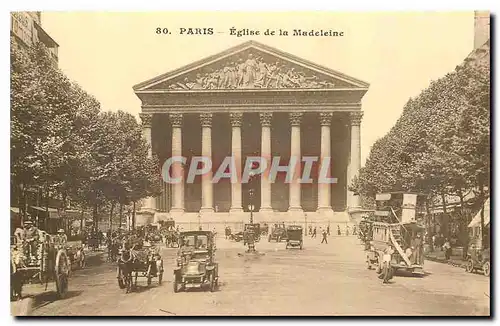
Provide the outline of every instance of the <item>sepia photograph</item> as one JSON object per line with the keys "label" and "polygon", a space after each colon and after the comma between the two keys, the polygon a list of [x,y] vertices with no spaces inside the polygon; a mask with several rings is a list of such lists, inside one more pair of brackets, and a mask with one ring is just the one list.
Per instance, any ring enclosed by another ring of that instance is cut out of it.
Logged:
{"label": "sepia photograph", "polygon": [[448,316],[491,317],[490,208],[491,180],[490,61],[490,11],[473,10],[449,12],[313,12],[200,12],[10,11],[10,311],[12,316],[157,316],[164,317],[207,316],[404,316],[423,317]]}

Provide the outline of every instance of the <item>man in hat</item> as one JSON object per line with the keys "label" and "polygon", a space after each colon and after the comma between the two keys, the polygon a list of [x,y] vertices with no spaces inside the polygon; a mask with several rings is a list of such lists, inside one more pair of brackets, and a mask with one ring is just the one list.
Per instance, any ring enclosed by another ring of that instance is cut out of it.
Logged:
{"label": "man in hat", "polygon": [[24,233],[22,237],[26,242],[25,253],[26,251],[26,257],[29,257],[33,259],[36,259],[37,250],[39,241],[39,230],[34,226],[32,221],[30,220],[26,220],[23,225],[23,233]]}
{"label": "man in hat", "polygon": [[423,245],[422,242],[421,235],[422,234],[418,233],[415,238],[413,238],[411,242],[412,256],[412,263],[415,264],[420,264],[422,253],[422,249]]}
{"label": "man in hat", "polygon": [[61,243],[66,243],[67,241],[67,237],[64,230],[63,229],[59,229],[58,231],[58,235],[60,239]]}

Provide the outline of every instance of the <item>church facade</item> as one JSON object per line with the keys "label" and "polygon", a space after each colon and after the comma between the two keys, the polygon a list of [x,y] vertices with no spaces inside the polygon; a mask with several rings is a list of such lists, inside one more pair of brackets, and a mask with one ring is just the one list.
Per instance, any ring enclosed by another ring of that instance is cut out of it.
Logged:
{"label": "church facade", "polygon": [[[182,182],[172,184],[164,182],[162,195],[145,200],[142,211],[150,214],[155,221],[171,217],[180,221],[202,220],[215,222],[219,219],[235,221],[247,220],[249,209],[261,220],[268,222],[288,220],[301,220],[306,214],[310,220],[347,221],[349,211],[359,208],[359,198],[348,191],[348,184],[360,169],[360,128],[362,117],[361,99],[368,90],[367,83],[254,41],[249,41],[214,55],[136,85],[133,90],[142,102],[141,116],[145,138],[151,145],[150,155],[156,155],[161,163],[172,157],[181,156],[186,158],[186,164],[172,165],[171,173],[182,176]],[[285,173],[278,173],[274,181],[265,173],[251,179],[249,183],[233,182],[228,178],[212,183],[213,174],[226,157],[233,157],[239,172],[247,158],[256,156],[269,160],[269,166],[273,158],[279,157],[279,166],[286,166],[293,157],[329,157],[329,175],[337,180],[333,183],[318,182],[320,165],[313,165],[310,175],[311,182],[304,183],[295,178],[287,183]],[[191,159],[196,156],[211,157],[213,171],[195,177],[193,182],[185,182]]]}

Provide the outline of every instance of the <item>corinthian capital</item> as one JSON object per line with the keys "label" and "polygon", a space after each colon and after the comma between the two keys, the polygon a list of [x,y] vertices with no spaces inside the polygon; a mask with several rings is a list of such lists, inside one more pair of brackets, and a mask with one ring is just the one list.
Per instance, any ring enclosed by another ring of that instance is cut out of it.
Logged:
{"label": "corinthian capital", "polygon": [[361,121],[364,113],[361,111],[357,111],[359,112],[350,112],[349,115],[350,121],[351,123],[351,127],[352,125],[359,126],[361,123]]}
{"label": "corinthian capital", "polygon": [[212,114],[210,113],[202,113],[200,114],[200,118],[201,126],[204,127],[209,127],[209,129],[212,125]]}
{"label": "corinthian capital", "polygon": [[260,122],[262,127],[270,127],[272,122],[272,113],[260,113]]}
{"label": "corinthian capital", "polygon": [[230,120],[232,127],[241,127],[242,123],[243,114],[241,113],[230,113]]}
{"label": "corinthian capital", "polygon": [[152,114],[142,113],[139,114],[141,121],[141,123],[143,127],[150,128],[151,126],[152,118]]}
{"label": "corinthian capital", "polygon": [[178,128],[182,127],[183,115],[180,113],[172,113],[168,115],[170,116],[169,117],[172,127],[176,127]]}
{"label": "corinthian capital", "polygon": [[333,115],[333,113],[329,112],[322,112],[319,114],[320,124],[320,125],[325,126],[330,126]]}
{"label": "corinthian capital", "polygon": [[298,112],[293,112],[289,113],[290,124],[293,126],[300,126],[301,121],[303,114]]}

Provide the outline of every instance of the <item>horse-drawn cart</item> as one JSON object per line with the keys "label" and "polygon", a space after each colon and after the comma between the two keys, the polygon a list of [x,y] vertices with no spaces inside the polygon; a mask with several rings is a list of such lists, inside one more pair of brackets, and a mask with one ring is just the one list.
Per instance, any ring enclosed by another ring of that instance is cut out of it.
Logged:
{"label": "horse-drawn cart", "polygon": [[70,272],[69,259],[65,249],[59,248],[55,245],[54,236],[49,235],[44,232],[40,232],[41,234],[40,239],[35,242],[26,242],[15,244],[11,246],[11,295],[13,299],[18,299],[22,298],[22,289],[24,284],[31,283],[36,283],[44,285],[46,291],[49,282],[55,282],[56,288],[55,288],[58,298],[64,298],[68,289],[68,281]]}
{"label": "horse-drawn cart", "polygon": [[138,277],[145,277],[147,280],[147,285],[150,286],[153,278],[158,277],[158,284],[162,284],[163,272],[163,261],[159,253],[159,248],[154,246],[145,246],[141,248],[126,249],[122,250],[119,256],[118,261],[117,273],[118,285],[120,289],[125,289],[126,293],[131,292],[137,285],[137,281]]}

